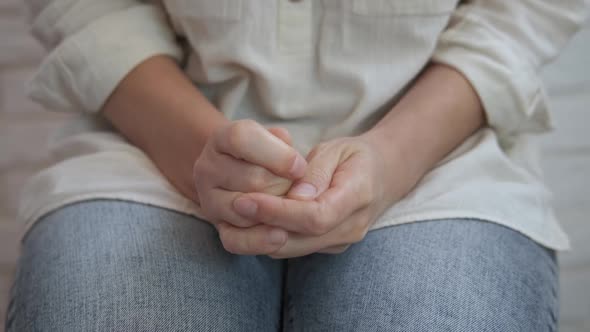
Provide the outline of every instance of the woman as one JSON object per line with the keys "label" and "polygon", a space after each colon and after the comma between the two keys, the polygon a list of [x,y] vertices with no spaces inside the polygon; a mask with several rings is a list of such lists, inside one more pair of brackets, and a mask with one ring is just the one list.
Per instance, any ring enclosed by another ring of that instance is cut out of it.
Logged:
{"label": "woman", "polygon": [[584,1],[330,0],[240,0],[150,1],[30,0],[34,34],[50,51],[31,84],[31,97],[49,109],[80,113],[51,145],[57,162],[31,179],[24,193],[21,214],[29,226],[6,324],[9,331],[163,330],[234,331],[551,331],[557,329],[557,251],[569,245],[549,206],[549,196],[540,178],[531,135],[550,128],[546,99],[538,75],[541,66],[555,56],[583,21]]}

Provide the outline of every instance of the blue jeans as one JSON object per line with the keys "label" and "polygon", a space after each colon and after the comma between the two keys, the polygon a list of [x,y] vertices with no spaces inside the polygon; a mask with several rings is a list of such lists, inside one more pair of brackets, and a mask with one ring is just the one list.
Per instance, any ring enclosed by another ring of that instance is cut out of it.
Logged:
{"label": "blue jeans", "polygon": [[513,230],[491,223],[472,220],[450,220],[428,221],[392,227],[370,232],[365,239],[340,255],[316,254],[291,260],[275,260],[260,256],[237,256],[225,252],[213,227],[201,220],[163,209],[134,203],[104,200],[83,202],[65,207],[44,217],[26,236],[7,316],[7,331],[399,331],[555,331],[558,305],[556,289],[558,280],[555,254]]}

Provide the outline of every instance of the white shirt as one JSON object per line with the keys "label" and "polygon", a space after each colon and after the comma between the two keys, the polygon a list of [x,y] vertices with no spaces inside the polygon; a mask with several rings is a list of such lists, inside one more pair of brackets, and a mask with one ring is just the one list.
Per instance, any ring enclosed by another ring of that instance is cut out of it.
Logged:
{"label": "white shirt", "polygon": [[315,144],[335,137],[358,134],[371,128],[399,99],[429,60],[446,64],[463,73],[476,90],[484,106],[489,126],[473,135],[422,179],[417,188],[385,212],[371,229],[424,220],[452,218],[475,218],[505,225],[552,249],[566,249],[569,242],[552,213],[550,194],[542,183],[533,135],[551,128],[546,97],[538,74],[541,66],[553,58],[584,21],[585,0],[474,0],[470,1],[442,0],[168,0],[161,3],[132,0],[28,0],[33,16],[33,33],[50,51],[30,85],[30,96],[50,110],[75,112],[80,115],[57,135],[51,147],[57,162],[33,177],[25,188],[20,213],[29,225],[48,212],[73,202],[103,198],[141,202],[201,217],[198,206],[179,194],[164,178],[143,152],[130,145],[103,120],[98,111],[123,77],[137,64],[154,55],[166,54],[183,61],[185,72],[226,117],[233,120],[251,118],[264,125],[282,125],[292,133],[295,147],[305,155]]}

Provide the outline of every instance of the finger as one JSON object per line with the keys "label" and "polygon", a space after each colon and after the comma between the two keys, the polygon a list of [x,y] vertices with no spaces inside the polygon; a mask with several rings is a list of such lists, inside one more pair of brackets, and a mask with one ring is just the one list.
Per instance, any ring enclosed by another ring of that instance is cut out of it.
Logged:
{"label": "finger", "polygon": [[335,246],[323,249],[318,251],[318,253],[327,254],[340,254],[346,251],[350,246],[351,245],[343,245],[339,246]]}
{"label": "finger", "polygon": [[[359,200],[359,195],[355,192],[357,188],[352,180],[329,189],[314,201],[302,201],[268,195],[260,193],[250,193],[241,195],[235,202],[241,202],[239,206],[234,204],[235,211],[246,218],[294,232],[311,235],[321,235],[327,233],[336,227],[345,219],[362,207],[366,206],[365,202]],[[243,209],[244,206],[249,206],[249,209]]]}
{"label": "finger", "polygon": [[271,257],[277,259],[282,259],[299,257],[308,255],[319,251],[327,245],[326,240],[322,237],[315,237],[297,236],[290,232],[289,238],[284,245],[270,254]]}
{"label": "finger", "polygon": [[236,159],[231,156],[223,154],[217,154],[213,162],[215,169],[210,171],[217,180],[214,185],[226,190],[237,192],[260,192],[278,196],[287,194],[286,193],[292,185],[292,181],[276,175],[264,168],[244,161]]}
{"label": "finger", "polygon": [[307,163],[303,157],[293,148],[280,139],[256,122],[251,120],[242,120],[235,122],[216,133],[213,138],[216,148],[219,152],[229,154],[238,159],[243,159],[248,162],[255,164],[268,169],[276,175],[290,179],[297,179],[303,176]]}
{"label": "finger", "polygon": [[312,200],[329,188],[333,174],[341,161],[341,153],[339,149],[328,149],[321,151],[314,149],[308,157],[308,164],[303,178],[299,179],[295,185],[291,188],[287,194],[287,197],[300,200]]}
{"label": "finger", "polygon": [[288,239],[288,235],[286,231],[273,227],[265,225],[260,225],[247,228],[240,228],[234,227],[226,223],[222,223],[217,226],[222,244],[227,251],[235,254],[248,255],[268,255],[274,253],[282,247]]}
{"label": "finger", "polygon": [[292,146],[292,138],[288,130],[282,127],[270,127],[266,129],[275,136],[290,146]]}
{"label": "finger", "polygon": [[329,233],[319,236],[307,236],[299,234],[290,233],[287,242],[278,250],[270,256],[274,258],[288,258],[302,256],[317,252],[335,254],[344,252],[350,245],[359,242],[364,239],[370,226],[367,222],[365,209],[354,213],[351,217],[346,219],[343,223]]}
{"label": "finger", "polygon": [[[236,199],[243,193],[229,191],[219,188],[210,188],[206,195],[200,195],[202,212],[214,223],[226,222],[237,227],[250,227],[259,223],[236,213],[234,207]],[[247,210],[252,207],[247,206],[242,202],[238,202],[238,209]]]}
{"label": "finger", "polygon": [[272,258],[281,259],[299,257],[319,252],[324,253],[339,253],[343,251],[338,252],[338,248],[347,248],[349,244],[342,245],[340,240],[336,235],[338,234],[326,234],[322,236],[315,237],[303,236],[290,233],[288,239],[285,244],[275,251],[270,255]]}
{"label": "finger", "polygon": [[362,159],[351,157],[338,166],[332,177],[331,187],[314,200],[303,201],[267,195],[260,193],[247,193],[236,199],[244,205],[253,206],[250,210],[243,210],[234,205],[237,213],[252,220],[279,227],[289,231],[306,234],[321,235],[327,233],[356,211],[369,205],[373,199],[373,188],[368,188],[367,181],[358,175],[358,170],[363,168]]}

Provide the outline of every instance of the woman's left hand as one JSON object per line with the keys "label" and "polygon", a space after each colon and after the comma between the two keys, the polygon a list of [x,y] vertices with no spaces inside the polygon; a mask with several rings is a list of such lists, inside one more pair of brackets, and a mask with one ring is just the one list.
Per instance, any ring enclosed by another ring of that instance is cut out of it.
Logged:
{"label": "woman's left hand", "polygon": [[[319,144],[307,156],[308,166],[305,176],[292,187],[286,197],[279,197],[261,193],[246,193],[235,200],[246,200],[233,206],[237,213],[248,219],[267,225],[277,226],[289,231],[288,240],[282,248],[269,256],[276,258],[285,258],[301,256],[317,252],[328,253],[341,253],[351,244],[361,241],[377,218],[389,207],[408,193],[415,185],[418,179],[407,167],[397,152],[394,144],[366,135],[361,136],[340,138]],[[235,254],[252,253],[260,234],[264,229],[259,226],[240,228],[225,223],[217,226],[225,249]],[[248,206],[251,208],[241,211],[238,207]]]}

